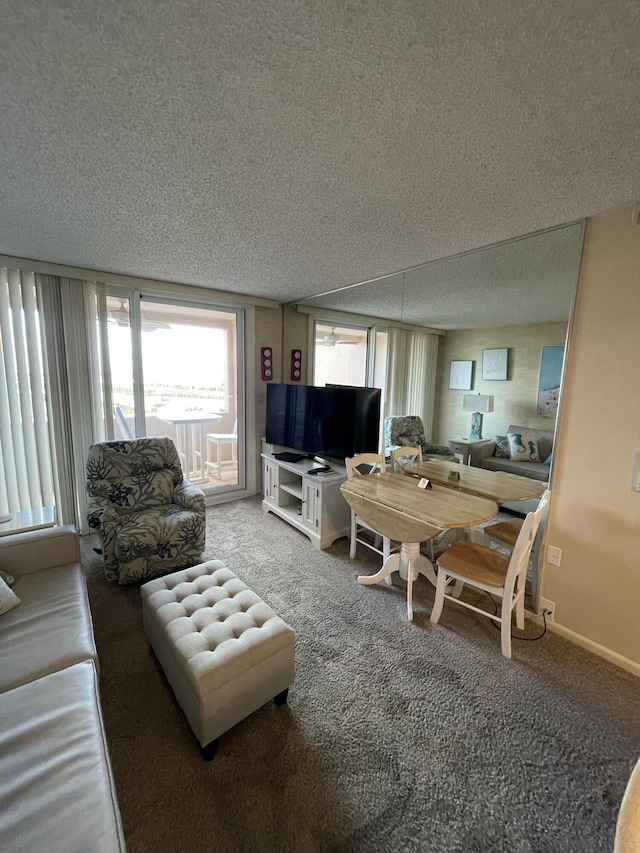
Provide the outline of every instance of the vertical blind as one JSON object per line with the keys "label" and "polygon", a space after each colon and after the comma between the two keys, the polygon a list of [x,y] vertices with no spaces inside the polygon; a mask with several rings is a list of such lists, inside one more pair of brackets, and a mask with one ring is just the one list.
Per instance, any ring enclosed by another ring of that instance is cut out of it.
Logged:
{"label": "vertical blind", "polygon": [[398,415],[419,415],[423,420],[425,436],[428,442],[432,440],[438,346],[438,336],[431,333],[403,330],[391,327],[389,333],[385,411],[385,416]]}
{"label": "vertical blind", "polygon": [[41,316],[35,278],[33,274],[0,266],[0,348],[2,355],[0,372],[0,514],[54,505],[54,490],[48,420],[45,375],[42,349]]}
{"label": "vertical blind", "polygon": [[97,323],[98,308],[104,285],[81,280],[38,275],[37,279],[42,287],[43,314],[46,322],[46,357],[51,395],[51,419],[58,500],[58,522],[75,524],[81,533],[88,532],[86,517],[85,465],[90,443],[105,439],[105,423],[100,372],[100,345]]}
{"label": "vertical blind", "polygon": [[408,349],[408,364],[413,366],[412,370],[407,371],[406,405],[408,412],[419,414],[422,418],[424,427],[424,434],[428,441],[433,440],[433,424],[438,346],[438,336],[430,333],[414,332],[410,333]]}

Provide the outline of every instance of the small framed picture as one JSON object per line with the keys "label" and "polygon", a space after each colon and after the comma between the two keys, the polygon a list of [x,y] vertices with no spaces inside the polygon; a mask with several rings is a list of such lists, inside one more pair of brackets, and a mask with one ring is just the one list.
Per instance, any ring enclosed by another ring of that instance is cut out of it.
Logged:
{"label": "small framed picture", "polygon": [[450,364],[450,374],[449,389],[471,390],[473,379],[473,361],[452,360]]}
{"label": "small framed picture", "polygon": [[507,380],[508,376],[508,348],[483,349],[482,372],[482,380]]}

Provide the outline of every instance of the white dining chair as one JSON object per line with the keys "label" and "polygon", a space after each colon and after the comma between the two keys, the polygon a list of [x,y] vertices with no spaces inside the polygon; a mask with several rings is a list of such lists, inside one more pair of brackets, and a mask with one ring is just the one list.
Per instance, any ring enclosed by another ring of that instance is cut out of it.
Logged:
{"label": "white dining chair", "polygon": [[[416,462],[422,462],[423,460],[421,447],[400,446],[391,451],[390,457],[393,473],[402,473],[412,464]],[[434,539],[429,539],[423,547],[427,555],[434,563],[435,559]]]}
{"label": "white dining chair", "polygon": [[[516,610],[516,624],[519,629],[524,628],[524,600],[527,568],[529,557],[538,528],[548,508],[549,496],[541,500],[537,509],[526,516],[510,556],[483,545],[469,541],[457,541],[437,559],[437,581],[435,599],[430,621],[437,624],[441,615],[445,598],[489,618],[501,626],[501,645],[503,656],[511,658],[511,625],[512,611]],[[447,593],[447,587],[452,580],[475,587],[501,599],[500,617]]]}
{"label": "white dining chair", "polygon": [[[390,539],[380,534],[355,514],[352,508],[351,513],[350,558],[354,560],[358,543],[381,555],[384,563],[393,550],[397,550],[399,546],[392,548]],[[345,463],[348,481],[358,476],[365,476],[377,473],[384,473],[386,466],[384,454],[363,453],[346,459]],[[373,543],[370,538],[361,536],[365,531],[373,535]],[[390,579],[386,579],[389,584]]]}
{"label": "white dining chair", "polygon": [[[512,548],[514,547],[521,529],[524,522],[524,518],[520,517],[498,522],[486,526],[483,530],[484,534]],[[550,500],[550,490],[546,489],[541,496],[539,500]]]}
{"label": "white dining chair", "polygon": [[402,473],[410,465],[417,461],[422,463],[422,451],[420,447],[397,447],[391,451],[390,457],[393,473]]}

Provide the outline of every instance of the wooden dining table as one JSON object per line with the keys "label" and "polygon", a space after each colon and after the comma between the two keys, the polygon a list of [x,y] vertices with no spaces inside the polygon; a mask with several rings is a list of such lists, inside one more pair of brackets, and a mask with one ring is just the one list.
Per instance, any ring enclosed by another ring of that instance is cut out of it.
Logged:
{"label": "wooden dining table", "polygon": [[420,553],[420,543],[433,538],[444,530],[474,526],[492,519],[499,512],[495,501],[436,484],[426,489],[419,488],[417,479],[399,474],[383,473],[356,477],[343,483],[340,488],[345,499],[355,514],[379,533],[401,543],[400,551],[389,556],[378,573],[371,576],[358,576],[358,582],[367,585],[388,579],[393,572],[398,571],[407,582],[407,608],[409,621],[413,619],[412,600],[412,585],[419,575],[424,575],[435,587],[436,575],[431,561]]}
{"label": "wooden dining table", "polygon": [[[498,504],[536,499],[540,497],[547,487],[546,483],[511,473],[494,471],[462,465],[456,462],[436,461],[423,461],[411,465],[405,469],[405,475],[414,478],[427,478],[433,483],[461,492],[493,500]],[[452,480],[452,474],[459,476]]]}

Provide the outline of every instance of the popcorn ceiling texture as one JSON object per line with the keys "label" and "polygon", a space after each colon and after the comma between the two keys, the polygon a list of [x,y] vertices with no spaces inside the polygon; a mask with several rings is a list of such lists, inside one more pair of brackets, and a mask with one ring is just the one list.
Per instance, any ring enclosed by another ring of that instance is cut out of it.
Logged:
{"label": "popcorn ceiling texture", "polygon": [[638,151],[640,5],[625,0],[543,3],[443,1],[371,2],[148,0],[119,4],[87,0],[5,0],[0,38],[1,83],[0,90],[0,253],[193,284],[285,300],[297,299],[636,201],[640,194]]}

